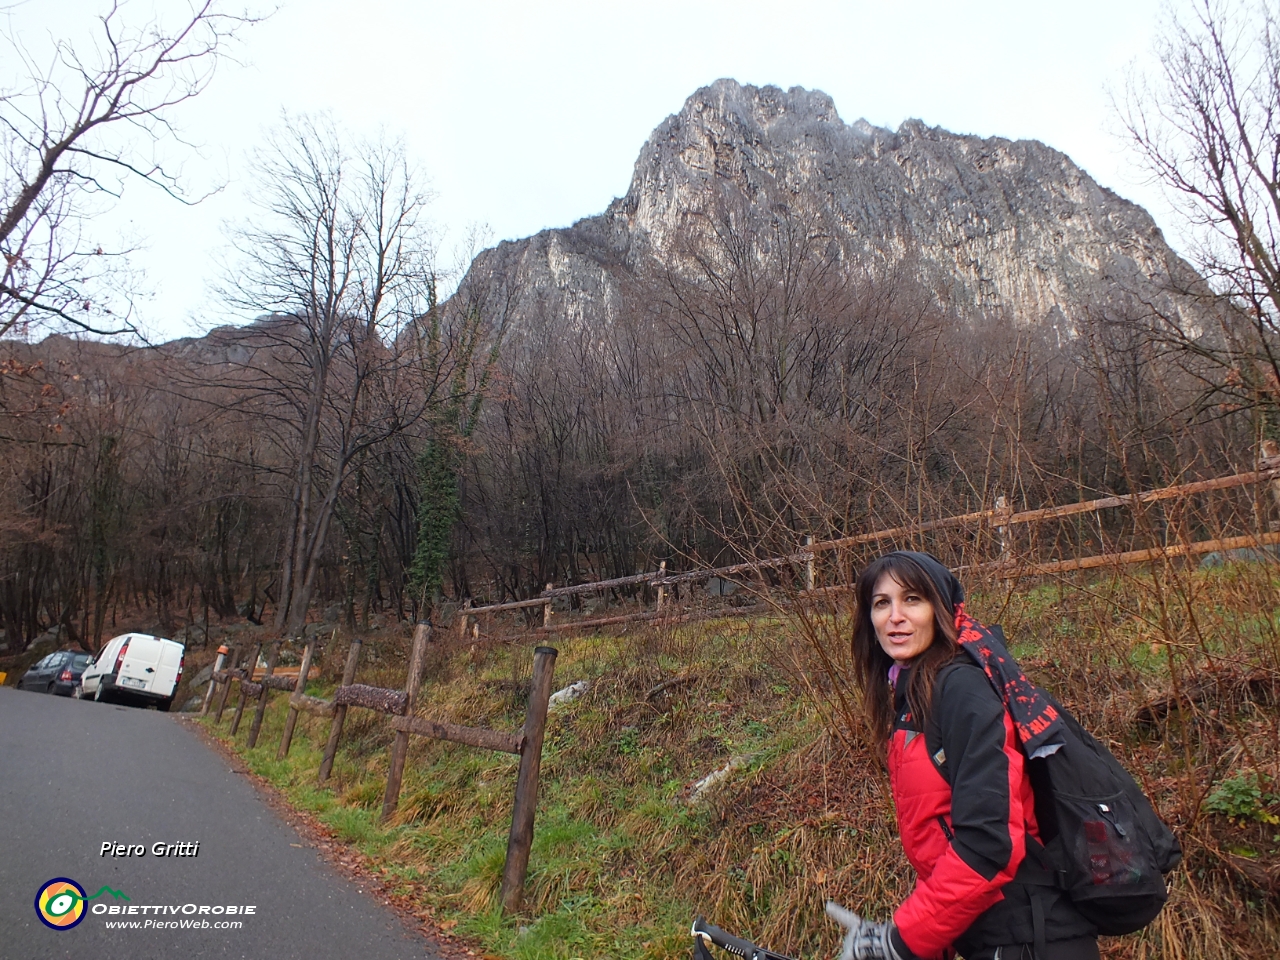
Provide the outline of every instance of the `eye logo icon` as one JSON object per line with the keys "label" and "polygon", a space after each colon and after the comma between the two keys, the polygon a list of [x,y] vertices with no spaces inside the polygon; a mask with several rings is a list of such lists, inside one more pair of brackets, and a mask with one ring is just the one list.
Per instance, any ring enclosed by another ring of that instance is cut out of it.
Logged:
{"label": "eye logo icon", "polygon": [[131,899],[122,892],[103,885],[94,895],[86,896],[84,888],[69,878],[55,878],[46,882],[38,891],[34,903],[35,909],[41,921],[48,927],[55,930],[67,930],[79,924],[84,916],[87,902],[107,892],[117,899]]}
{"label": "eye logo icon", "polygon": [[80,923],[84,916],[86,899],[85,891],[77,882],[68,878],[54,878],[44,884],[35,897],[35,909],[41,921],[47,926],[56,930],[70,929]]}

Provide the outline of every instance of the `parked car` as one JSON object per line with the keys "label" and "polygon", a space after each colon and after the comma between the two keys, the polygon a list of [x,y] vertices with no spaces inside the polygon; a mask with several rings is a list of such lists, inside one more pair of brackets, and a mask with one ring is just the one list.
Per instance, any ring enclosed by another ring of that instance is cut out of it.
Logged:
{"label": "parked car", "polygon": [[28,669],[17,684],[18,688],[32,690],[66,696],[72,696],[86,668],[93,658],[89,654],[72,651],[58,651],[45,657]]}
{"label": "parked car", "polygon": [[76,696],[101,702],[115,702],[145,705],[153,704],[163,711],[170,711],[178,685],[181,681],[185,660],[185,647],[177,641],[136,633],[131,633],[112,638],[84,672]]}

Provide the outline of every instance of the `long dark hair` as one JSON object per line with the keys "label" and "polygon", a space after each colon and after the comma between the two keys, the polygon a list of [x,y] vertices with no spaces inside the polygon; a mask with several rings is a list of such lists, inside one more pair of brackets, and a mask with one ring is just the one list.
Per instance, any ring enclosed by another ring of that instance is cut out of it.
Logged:
{"label": "long dark hair", "polygon": [[933,644],[913,660],[907,693],[908,704],[921,731],[929,715],[935,680],[939,671],[959,650],[952,603],[943,596],[938,586],[921,563],[901,551],[879,557],[858,576],[855,591],[856,604],[852,648],[857,679],[862,690],[864,708],[877,744],[883,746],[891,736],[895,717],[893,691],[888,680],[888,672],[894,661],[879,645],[871,617],[871,599],[876,585],[886,573],[905,589],[918,594],[932,605],[935,623]]}

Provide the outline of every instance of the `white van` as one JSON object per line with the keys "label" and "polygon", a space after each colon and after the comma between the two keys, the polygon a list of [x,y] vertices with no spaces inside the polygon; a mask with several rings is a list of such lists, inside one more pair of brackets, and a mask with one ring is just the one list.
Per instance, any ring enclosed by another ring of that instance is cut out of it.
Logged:
{"label": "white van", "polygon": [[130,702],[153,703],[166,712],[170,709],[183,672],[185,648],[180,642],[142,634],[131,633],[113,638],[86,669],[76,691],[77,697],[105,702]]}

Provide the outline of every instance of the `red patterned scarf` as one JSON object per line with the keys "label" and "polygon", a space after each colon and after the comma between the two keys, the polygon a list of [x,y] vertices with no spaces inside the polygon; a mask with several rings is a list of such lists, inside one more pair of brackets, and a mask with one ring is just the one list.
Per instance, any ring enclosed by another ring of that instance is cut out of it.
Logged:
{"label": "red patterned scarf", "polygon": [[1003,700],[1013,720],[1018,737],[1028,757],[1049,756],[1063,745],[1063,722],[1058,711],[1025,675],[1006,647],[1002,630],[997,626],[989,629],[967,614],[963,602],[955,604],[955,620],[959,645],[984,671],[993,687]]}

